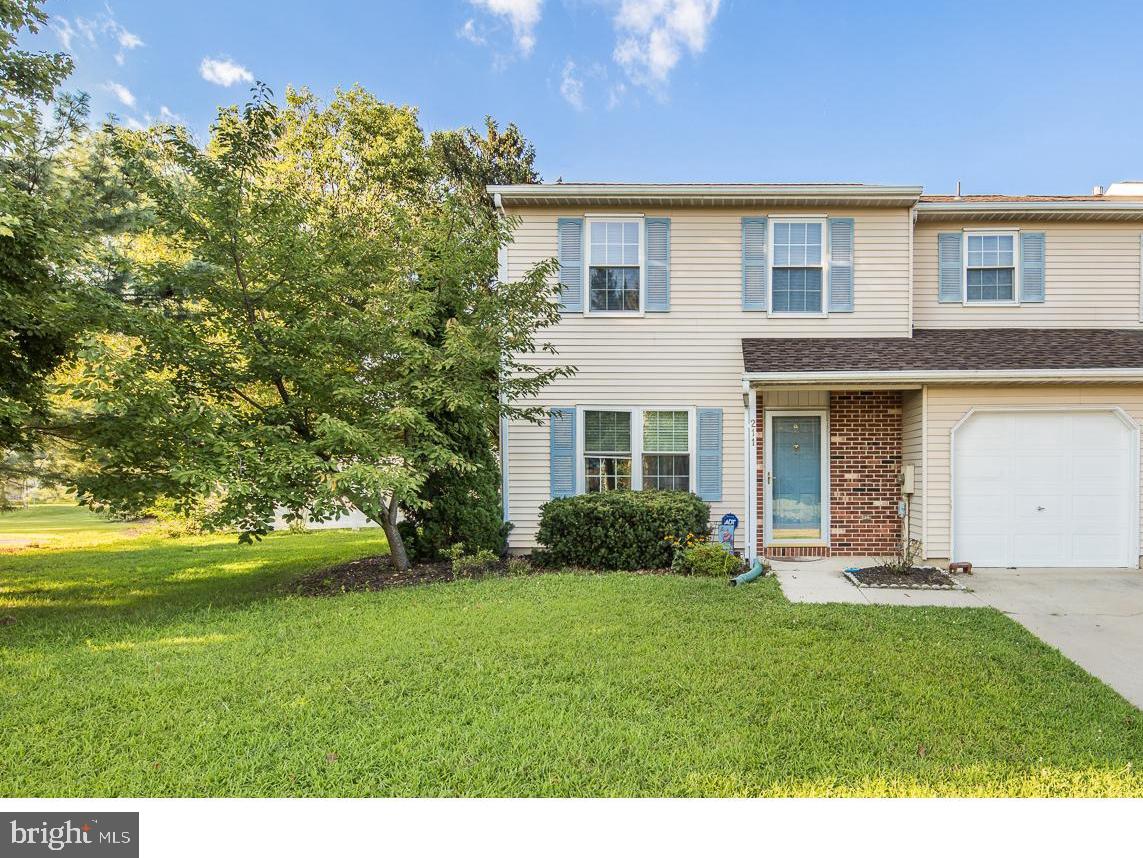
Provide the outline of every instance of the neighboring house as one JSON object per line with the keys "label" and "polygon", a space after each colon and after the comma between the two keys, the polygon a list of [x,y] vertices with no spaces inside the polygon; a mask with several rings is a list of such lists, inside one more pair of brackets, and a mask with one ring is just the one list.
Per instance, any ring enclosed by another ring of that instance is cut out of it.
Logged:
{"label": "neighboring house", "polygon": [[498,205],[519,219],[514,242],[502,256],[502,276],[515,277],[545,258],[559,257],[563,318],[545,337],[559,352],[535,360],[574,365],[577,373],[550,386],[539,400],[550,415],[544,426],[516,420],[504,426],[506,516],[513,523],[512,550],[533,548],[541,505],[553,497],[620,487],[690,489],[711,503],[714,520],[731,511],[739,516],[738,546],[770,556],[878,555],[892,551],[905,525],[929,558],[967,560],[981,566],[1136,566],[1140,555],[1140,431],[1143,406],[1143,184],[1123,183],[1087,197],[925,196],[921,188],[859,185],[640,185],[568,184],[489,187]]}

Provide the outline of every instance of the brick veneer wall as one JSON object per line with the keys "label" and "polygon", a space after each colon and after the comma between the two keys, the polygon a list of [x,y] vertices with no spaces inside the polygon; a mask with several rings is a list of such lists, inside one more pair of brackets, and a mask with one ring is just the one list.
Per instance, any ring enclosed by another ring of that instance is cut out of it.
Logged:
{"label": "brick veneer wall", "polygon": [[757,403],[757,471],[758,551],[766,556],[781,557],[888,554],[895,549],[901,530],[901,521],[897,515],[897,504],[900,498],[898,479],[902,458],[902,394],[896,391],[831,392],[829,404],[830,495],[831,539],[827,546],[767,546],[763,544],[762,523],[765,519],[765,435],[764,402],[760,394]]}
{"label": "brick veneer wall", "polygon": [[898,391],[840,392],[830,394],[830,415],[831,549],[833,554],[850,555],[877,555],[891,553],[898,543],[902,525],[897,513],[900,490],[898,480],[902,459],[902,394]]}

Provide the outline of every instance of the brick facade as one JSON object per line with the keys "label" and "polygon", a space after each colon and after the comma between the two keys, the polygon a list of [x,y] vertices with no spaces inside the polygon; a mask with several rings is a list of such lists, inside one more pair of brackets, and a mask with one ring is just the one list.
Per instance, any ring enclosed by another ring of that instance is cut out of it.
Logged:
{"label": "brick facade", "polygon": [[900,495],[898,479],[902,460],[902,394],[897,391],[855,391],[830,393],[829,403],[830,509],[830,543],[822,546],[766,546],[761,544],[765,509],[765,426],[763,397],[758,397],[757,454],[757,498],[759,551],[767,556],[780,557],[847,555],[879,555],[891,553],[899,540],[902,526],[896,510]]}
{"label": "brick facade", "polygon": [[852,555],[879,555],[893,552],[900,538],[902,523],[896,511],[900,497],[899,476],[902,460],[902,394],[897,391],[830,393],[830,447],[831,549],[833,554]]}

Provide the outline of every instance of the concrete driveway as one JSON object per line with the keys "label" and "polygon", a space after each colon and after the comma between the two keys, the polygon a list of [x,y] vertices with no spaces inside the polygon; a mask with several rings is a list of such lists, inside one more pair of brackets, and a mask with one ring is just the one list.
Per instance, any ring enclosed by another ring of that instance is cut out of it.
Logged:
{"label": "concrete driveway", "polygon": [[1143,708],[1143,571],[1136,569],[985,569],[974,572],[971,588],[982,601],[1008,615],[1082,667],[1114,688],[1137,707]]}
{"label": "concrete driveway", "polygon": [[857,558],[832,558],[813,562],[775,562],[773,567],[787,597],[794,601],[948,606],[953,607],[992,607],[1003,612],[1095,676],[1107,683],[1137,707],[1143,708],[1143,571],[1136,569],[976,569],[972,576],[962,578],[966,591],[921,591],[857,589],[840,572],[847,565],[870,565]]}

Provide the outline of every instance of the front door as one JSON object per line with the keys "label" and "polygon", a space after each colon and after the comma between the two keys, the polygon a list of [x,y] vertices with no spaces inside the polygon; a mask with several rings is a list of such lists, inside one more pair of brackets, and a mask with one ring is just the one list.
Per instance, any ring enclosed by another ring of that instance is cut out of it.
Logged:
{"label": "front door", "polygon": [[767,490],[766,529],[767,541],[772,543],[791,542],[821,542],[825,539],[826,515],[825,445],[826,417],[824,413],[767,412]]}

